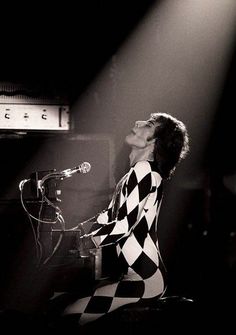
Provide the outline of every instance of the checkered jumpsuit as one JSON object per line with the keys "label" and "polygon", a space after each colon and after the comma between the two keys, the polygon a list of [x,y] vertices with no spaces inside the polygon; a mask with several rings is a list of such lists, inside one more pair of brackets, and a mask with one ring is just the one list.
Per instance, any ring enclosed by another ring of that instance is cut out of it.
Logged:
{"label": "checkered jumpsuit", "polygon": [[119,201],[116,218],[112,220],[114,217],[114,206],[117,201],[117,196],[112,199],[107,210],[99,215],[96,223],[93,225],[91,235],[100,237],[99,247],[116,243],[117,260],[125,271],[124,276],[117,281],[95,289],[93,295],[81,298],[68,305],[65,309],[63,314],[78,316],[78,321],[80,325],[94,320],[116,309],[121,306],[132,303],[136,303],[142,300],[161,296],[164,290],[164,282],[160,266],[161,261],[158,244],[157,233],[157,222],[162,196],[162,179],[160,175],[154,168],[154,163],[147,161],[140,161],[130,168],[129,172],[120,180],[120,192],[118,192]]}

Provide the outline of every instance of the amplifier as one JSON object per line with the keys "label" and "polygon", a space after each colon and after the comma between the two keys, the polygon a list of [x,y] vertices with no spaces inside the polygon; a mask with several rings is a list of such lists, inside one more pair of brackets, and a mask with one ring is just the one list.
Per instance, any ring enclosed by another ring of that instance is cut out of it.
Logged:
{"label": "amplifier", "polygon": [[30,89],[21,85],[17,85],[13,83],[0,83],[0,130],[22,130],[67,131],[71,129],[70,111],[68,99],[57,94],[53,96],[37,90]]}
{"label": "amplifier", "polygon": [[0,103],[0,129],[13,130],[39,130],[66,131],[70,130],[69,106],[65,105],[61,105],[31,104],[12,104]]}

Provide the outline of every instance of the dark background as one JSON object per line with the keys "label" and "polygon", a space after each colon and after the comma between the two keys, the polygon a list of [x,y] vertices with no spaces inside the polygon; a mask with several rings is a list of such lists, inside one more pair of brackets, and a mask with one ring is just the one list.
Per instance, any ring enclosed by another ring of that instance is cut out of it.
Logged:
{"label": "dark background", "polygon": [[122,1],[90,0],[88,1],[80,1],[76,4],[68,3],[56,4],[41,4],[37,6],[28,6],[16,5],[13,11],[7,6],[1,11],[5,14],[1,23],[1,43],[2,47],[1,58],[1,80],[13,81],[25,84],[32,88],[43,89],[49,94],[57,93],[69,96],[72,103],[93,79],[97,73],[116,51],[148,9],[156,1]]}

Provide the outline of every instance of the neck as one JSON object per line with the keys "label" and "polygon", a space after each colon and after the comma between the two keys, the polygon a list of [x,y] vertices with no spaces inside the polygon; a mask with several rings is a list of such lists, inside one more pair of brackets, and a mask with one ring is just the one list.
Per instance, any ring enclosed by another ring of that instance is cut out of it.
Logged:
{"label": "neck", "polygon": [[154,160],[153,154],[154,153],[149,151],[151,150],[147,147],[148,148],[139,149],[141,148],[132,147],[132,148],[131,152],[129,156],[130,162],[130,167],[139,161],[143,161],[147,160],[152,161]]}

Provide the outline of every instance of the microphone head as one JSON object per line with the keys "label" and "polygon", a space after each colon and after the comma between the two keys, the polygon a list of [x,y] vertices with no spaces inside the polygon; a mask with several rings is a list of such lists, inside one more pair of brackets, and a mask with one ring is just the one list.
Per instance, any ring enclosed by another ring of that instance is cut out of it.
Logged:
{"label": "microphone head", "polygon": [[83,173],[88,173],[91,169],[91,164],[88,162],[83,162],[80,166],[80,172]]}

